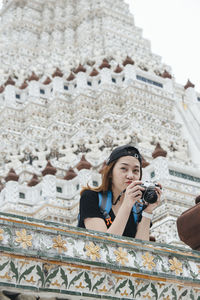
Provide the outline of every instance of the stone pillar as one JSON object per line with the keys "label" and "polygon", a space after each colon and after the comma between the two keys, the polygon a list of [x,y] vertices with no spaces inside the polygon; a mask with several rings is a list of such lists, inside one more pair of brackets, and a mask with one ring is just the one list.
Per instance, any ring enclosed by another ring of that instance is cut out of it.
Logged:
{"label": "stone pillar", "polygon": [[5,88],[4,94],[5,96],[6,105],[10,106],[11,104],[11,106],[15,104],[16,98],[16,89],[14,85],[7,85]]}
{"label": "stone pillar", "polygon": [[18,182],[14,181],[8,181],[7,183],[6,181],[5,188],[5,195],[4,204],[11,203],[17,203],[19,198],[19,186]]}
{"label": "stone pillar", "polygon": [[136,74],[134,65],[128,64],[124,67],[125,79],[125,83],[129,84],[134,80],[136,80]]}
{"label": "stone pillar", "polygon": [[53,90],[56,94],[56,92],[60,92],[62,93],[64,89],[63,78],[59,77],[54,77],[53,80]]}
{"label": "stone pillar", "polygon": [[157,181],[161,182],[165,180],[169,180],[170,176],[169,175],[168,163],[168,159],[164,157],[158,156],[160,157],[155,158],[152,162],[154,169],[155,177],[153,177],[155,181]]}
{"label": "stone pillar", "polygon": [[164,86],[167,91],[171,93],[174,93],[174,89],[173,80],[169,78],[165,78],[165,82]]}
{"label": "stone pillar", "polygon": [[189,101],[193,100],[191,101],[197,101],[197,97],[195,89],[192,87],[188,87],[185,91],[185,100]]}
{"label": "stone pillar", "polygon": [[34,97],[38,97],[40,96],[40,92],[39,83],[37,81],[33,80],[29,82],[29,86],[28,87],[29,91],[29,95]]}
{"label": "stone pillar", "polygon": [[42,191],[42,195],[45,200],[50,199],[56,199],[56,177],[53,175],[46,175],[45,177],[44,175],[42,182],[41,181]]}
{"label": "stone pillar", "polygon": [[106,68],[103,68],[101,71],[101,83],[104,84],[111,84],[111,73],[110,69]]}
{"label": "stone pillar", "polygon": [[79,72],[76,77],[77,83],[77,89],[82,90],[80,89],[85,89],[87,86],[87,77],[85,73],[86,72]]}

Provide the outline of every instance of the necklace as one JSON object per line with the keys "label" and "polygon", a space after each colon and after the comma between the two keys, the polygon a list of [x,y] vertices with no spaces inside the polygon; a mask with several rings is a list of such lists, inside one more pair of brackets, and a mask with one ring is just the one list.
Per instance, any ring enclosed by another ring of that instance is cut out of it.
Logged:
{"label": "necklace", "polygon": [[119,195],[114,203],[113,198],[112,200],[112,204],[115,205],[119,202],[120,199],[123,194],[124,192],[125,194],[126,189],[124,189]]}

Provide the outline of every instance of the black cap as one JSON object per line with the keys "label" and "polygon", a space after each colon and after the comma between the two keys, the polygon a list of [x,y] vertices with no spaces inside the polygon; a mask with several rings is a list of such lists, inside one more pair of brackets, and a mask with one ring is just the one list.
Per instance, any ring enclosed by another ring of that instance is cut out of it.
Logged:
{"label": "black cap", "polygon": [[113,150],[108,159],[106,163],[108,165],[112,162],[120,158],[120,157],[127,156],[132,156],[138,159],[141,165],[142,163],[142,158],[137,148],[134,147],[130,145],[124,145],[119,147],[118,147]]}

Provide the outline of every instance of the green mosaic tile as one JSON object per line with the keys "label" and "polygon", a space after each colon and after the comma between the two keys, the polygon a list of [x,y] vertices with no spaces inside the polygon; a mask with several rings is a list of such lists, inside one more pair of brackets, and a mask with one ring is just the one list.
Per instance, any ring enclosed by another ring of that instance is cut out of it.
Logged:
{"label": "green mosaic tile", "polygon": [[75,291],[77,292],[74,291],[60,290],[60,294],[62,294],[74,296],[81,296],[82,294],[82,293]]}
{"label": "green mosaic tile", "polygon": [[[84,293],[82,293],[82,296],[85,297],[93,298],[94,300],[94,294]],[[96,298],[100,299],[106,297],[101,295],[96,294],[95,293],[95,298]],[[112,298],[111,297],[111,299],[112,299]],[[116,299],[116,298],[115,297],[115,299]]]}

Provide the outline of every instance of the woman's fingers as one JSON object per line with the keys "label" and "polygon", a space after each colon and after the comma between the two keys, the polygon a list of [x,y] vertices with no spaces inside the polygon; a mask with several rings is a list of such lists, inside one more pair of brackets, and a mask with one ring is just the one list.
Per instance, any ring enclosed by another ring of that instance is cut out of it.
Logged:
{"label": "woman's fingers", "polygon": [[127,188],[125,196],[126,200],[124,201],[131,201],[132,205],[137,201],[139,201],[142,197],[142,192],[143,188],[139,185],[132,185],[131,187]]}

